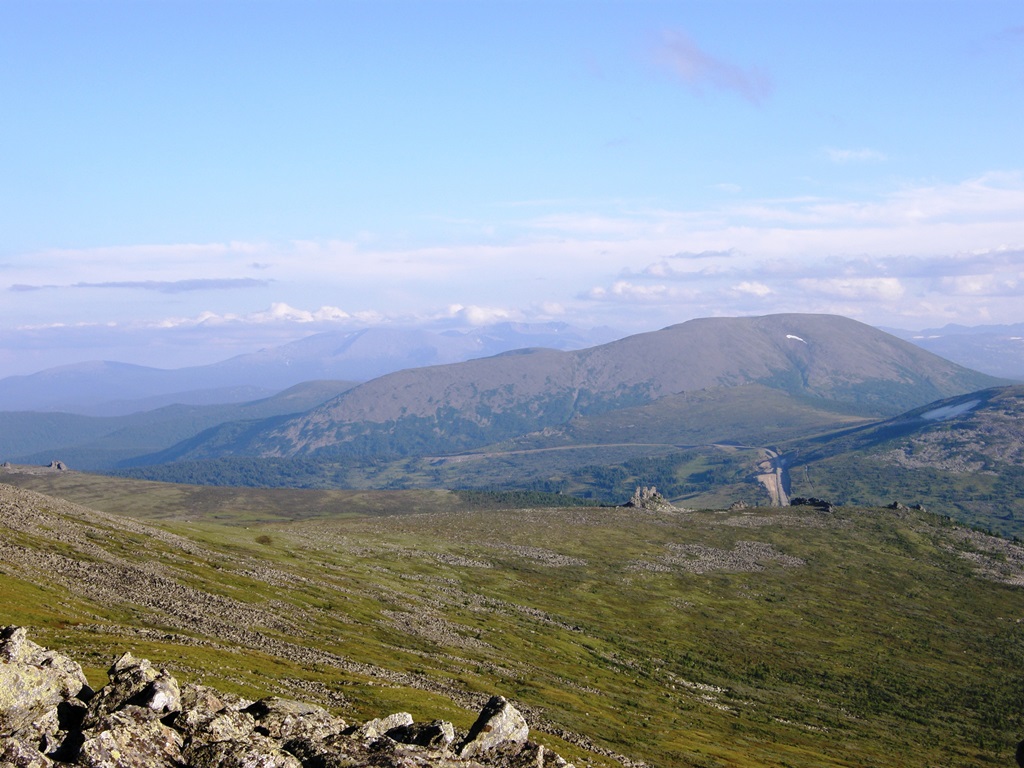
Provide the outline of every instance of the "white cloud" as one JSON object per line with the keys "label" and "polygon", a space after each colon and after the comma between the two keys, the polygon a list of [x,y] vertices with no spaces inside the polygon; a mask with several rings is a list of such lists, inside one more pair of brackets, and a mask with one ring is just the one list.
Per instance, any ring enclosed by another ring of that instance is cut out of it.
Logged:
{"label": "white cloud", "polygon": [[472,326],[480,326],[500,322],[523,319],[521,313],[498,307],[465,306],[456,304],[449,307],[447,317],[462,321]]}
{"label": "white cloud", "polygon": [[688,300],[696,298],[698,291],[660,284],[641,284],[625,280],[619,280],[606,287],[593,287],[581,297],[589,300],[622,303],[655,304]]}
{"label": "white cloud", "polygon": [[254,256],[267,253],[269,247],[266,243],[235,241],[231,242],[159,244],[146,244],[123,246],[108,246],[77,249],[49,249],[33,253],[31,258],[46,262],[81,262],[88,266],[103,265],[114,262],[130,267],[134,265],[142,265],[147,269],[180,268],[184,265],[203,265],[224,258],[238,258],[252,266]]}
{"label": "white cloud", "polygon": [[171,317],[160,319],[153,323],[153,327],[168,329],[182,327],[192,327],[204,325],[215,325],[227,321],[233,321],[239,318],[233,315],[222,315],[209,311],[205,311],[194,317]]}
{"label": "white cloud", "polygon": [[753,281],[745,281],[733,287],[734,291],[741,294],[745,294],[761,298],[774,294],[775,290],[761,282]]}
{"label": "white cloud", "polygon": [[216,279],[204,278],[159,281],[153,280],[90,282],[78,282],[70,284],[51,284],[37,285],[15,284],[10,286],[10,290],[20,292],[63,289],[136,290],[152,291],[171,294],[198,291],[232,290],[265,287],[269,284],[267,281],[250,278],[222,278]]}
{"label": "white cloud", "polygon": [[[920,258],[925,265],[939,254],[1007,251],[1024,247],[1024,180],[1020,173],[989,173],[956,184],[905,186],[866,200],[833,200],[809,197],[733,201],[688,211],[617,206],[610,212],[554,214],[510,222],[503,238],[411,247],[391,247],[375,241],[297,241],[282,243],[211,243],[50,251],[17,257],[3,273],[8,291],[12,285],[49,286],[56,273],[68,284],[188,287],[245,286],[257,301],[269,301],[269,291],[296,296],[295,288],[339,286],[346,304],[364,296],[379,301],[387,291],[436,295],[433,304],[506,305],[500,298],[511,286],[523,290],[526,281],[541,277],[570,287],[568,295],[579,291],[578,279],[603,272],[631,277],[646,271],[651,277],[685,278],[696,271],[721,270],[733,265],[779,259],[816,266],[824,259]],[[449,286],[473,292],[439,299]],[[551,293],[538,300],[562,301]]]}
{"label": "white cloud", "polygon": [[687,280],[725,273],[734,268],[731,263],[736,261],[737,253],[733,251],[705,251],[700,253],[680,252],[645,266],[638,270],[627,268],[622,271],[623,277],[632,278],[650,278],[676,280]]}
{"label": "white cloud", "polygon": [[538,303],[537,308],[539,316],[546,318],[558,317],[566,314],[568,310],[564,303],[549,301]]}
{"label": "white cloud", "polygon": [[278,302],[271,305],[269,309],[264,312],[250,315],[249,320],[257,322],[274,322],[283,320],[297,322],[311,322],[313,318],[310,311],[296,309],[283,302]]}
{"label": "white cloud", "polygon": [[[219,313],[207,310],[190,317],[169,317],[149,322],[124,323],[135,327],[171,328],[209,326],[232,324],[251,325],[320,324],[332,324],[361,321],[357,314],[350,313],[336,307],[323,306],[313,311],[295,308],[284,302],[276,302],[266,309],[246,314],[226,313]],[[380,315],[372,314],[364,319],[372,322],[382,319]]]}
{"label": "white cloud", "polygon": [[1024,291],[1024,273],[1014,272],[1004,274],[981,274],[948,276],[936,278],[933,288],[936,292],[956,296],[987,297],[1020,297]]}
{"label": "white cloud", "polygon": [[902,298],[906,292],[899,279],[882,277],[880,278],[864,278],[800,279],[795,282],[801,292],[839,298],[848,300],[894,301]]}

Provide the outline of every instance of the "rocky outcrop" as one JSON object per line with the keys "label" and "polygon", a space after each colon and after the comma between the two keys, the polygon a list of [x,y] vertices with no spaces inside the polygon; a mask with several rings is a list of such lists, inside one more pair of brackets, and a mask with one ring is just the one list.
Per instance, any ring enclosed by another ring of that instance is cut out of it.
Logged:
{"label": "rocky outcrop", "polygon": [[320,707],[270,696],[254,702],[195,684],[179,685],[171,674],[125,652],[108,670],[109,683],[94,693],[77,663],[60,653],[45,649],[28,639],[25,628],[5,626],[0,632],[0,768],[50,768],[67,764],[84,768],[332,768],[370,766],[377,768],[551,768],[569,763],[530,739],[527,724],[521,714],[503,697],[492,697],[468,733],[461,733],[446,721],[418,723],[406,712],[351,725]]}
{"label": "rocky outcrop", "polygon": [[680,511],[674,506],[658,492],[656,488],[652,487],[637,487],[631,499],[623,506],[629,508],[633,508],[657,511]]}
{"label": "rocky outcrop", "polygon": [[833,503],[827,500],[815,497],[793,497],[788,504],[791,506],[803,506],[812,507],[819,510],[830,513],[835,511],[836,507]]}

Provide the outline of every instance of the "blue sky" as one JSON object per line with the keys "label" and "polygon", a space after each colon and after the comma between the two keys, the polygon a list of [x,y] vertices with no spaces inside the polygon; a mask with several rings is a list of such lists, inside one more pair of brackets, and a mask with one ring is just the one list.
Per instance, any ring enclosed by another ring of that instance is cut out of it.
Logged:
{"label": "blue sky", "polygon": [[610,2],[442,0],[353,2],[2,0],[0,4],[0,376],[93,358],[171,367],[211,361],[323,330],[380,325],[454,327],[506,320],[612,326],[627,334],[697,317],[796,311],[835,312],[878,325],[911,328],[1024,321],[1024,4],[992,0]]}

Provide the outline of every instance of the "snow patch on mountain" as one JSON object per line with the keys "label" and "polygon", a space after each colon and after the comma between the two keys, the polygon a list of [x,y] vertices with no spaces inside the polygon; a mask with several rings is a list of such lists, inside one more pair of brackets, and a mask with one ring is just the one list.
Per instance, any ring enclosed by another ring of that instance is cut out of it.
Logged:
{"label": "snow patch on mountain", "polygon": [[935,421],[950,419],[968,412],[980,404],[981,400],[973,400],[953,405],[945,406],[928,411],[922,414],[922,419]]}

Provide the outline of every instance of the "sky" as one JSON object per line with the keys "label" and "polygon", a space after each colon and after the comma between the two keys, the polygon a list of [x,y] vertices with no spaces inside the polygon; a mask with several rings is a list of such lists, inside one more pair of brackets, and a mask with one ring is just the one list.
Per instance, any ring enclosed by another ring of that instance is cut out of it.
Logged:
{"label": "sky", "polygon": [[624,335],[701,317],[827,311],[884,327],[912,329],[1024,322],[1024,5],[1017,0],[673,0],[360,0],[325,2],[302,0],[0,0],[0,377],[99,358],[167,368],[208,363],[326,330],[374,326],[460,328],[507,321],[613,327]]}

